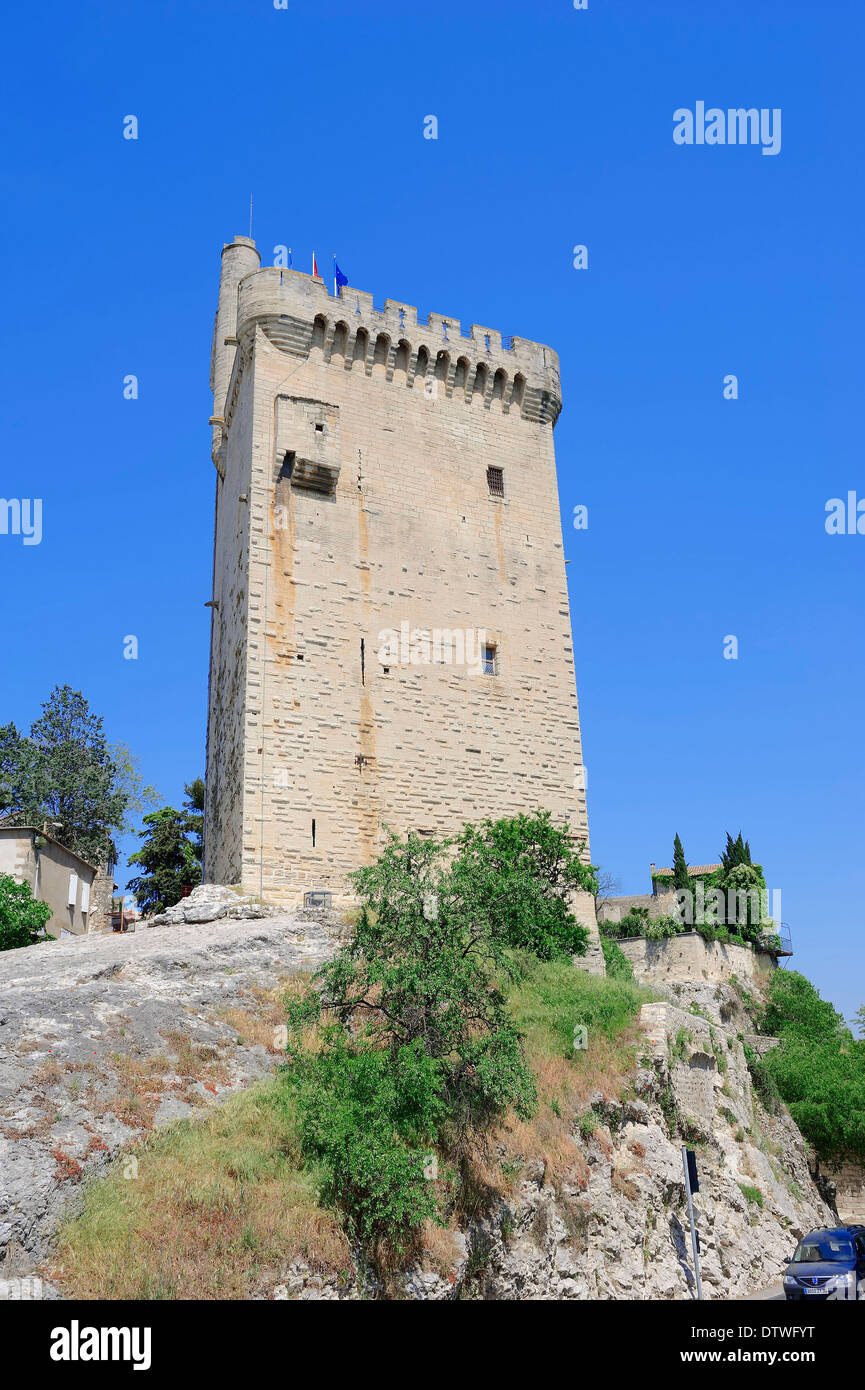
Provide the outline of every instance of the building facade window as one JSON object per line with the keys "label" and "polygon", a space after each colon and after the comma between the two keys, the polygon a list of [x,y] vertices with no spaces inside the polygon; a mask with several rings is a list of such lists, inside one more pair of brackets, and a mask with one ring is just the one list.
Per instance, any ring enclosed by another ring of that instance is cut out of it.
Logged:
{"label": "building facade window", "polygon": [[487,467],[487,479],[489,492],[490,496],[504,498],[503,469],[493,466]]}
{"label": "building facade window", "polygon": [[484,645],[483,650],[483,673],[486,675],[494,675],[498,674],[497,663],[497,648],[493,645]]}

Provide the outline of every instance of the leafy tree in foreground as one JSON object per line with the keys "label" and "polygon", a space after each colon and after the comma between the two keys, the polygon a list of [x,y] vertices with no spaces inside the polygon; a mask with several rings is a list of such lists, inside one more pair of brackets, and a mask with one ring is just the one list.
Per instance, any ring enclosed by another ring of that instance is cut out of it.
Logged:
{"label": "leafy tree in foreground", "polygon": [[[319,992],[288,1008],[292,1034],[285,1080],[294,1091],[303,1147],[328,1173],[324,1193],[341,1208],[350,1229],[374,1258],[405,1254],[424,1219],[439,1217],[436,1189],[428,1178],[433,1148],[462,1168],[509,1110],[527,1119],[536,1106],[536,1089],[500,982],[514,973],[513,951],[529,951],[548,961],[585,949],[585,932],[569,913],[566,896],[576,887],[594,890],[594,872],[573,853],[566,831],[556,831],[545,814],[468,827],[456,842],[393,836],[377,862],[352,876],[363,905],[351,939],[315,977]],[[309,1047],[303,1032],[316,1027],[316,1047]]]}
{"label": "leafy tree in foreground", "polygon": [[29,946],[44,939],[44,929],[51,916],[51,909],[46,903],[33,898],[29,883],[19,883],[9,875],[0,875],[0,951]]}
{"label": "leafy tree in foreground", "polygon": [[181,900],[183,885],[188,884],[195,886],[200,882],[201,870],[194,845],[188,837],[188,815],[171,807],[165,807],[144,817],[143,826],[140,836],[144,842],[140,850],[129,856],[129,864],[139,864],[145,872],[128,882],[127,889],[134,893],[139,907],[145,915],[160,912]]}

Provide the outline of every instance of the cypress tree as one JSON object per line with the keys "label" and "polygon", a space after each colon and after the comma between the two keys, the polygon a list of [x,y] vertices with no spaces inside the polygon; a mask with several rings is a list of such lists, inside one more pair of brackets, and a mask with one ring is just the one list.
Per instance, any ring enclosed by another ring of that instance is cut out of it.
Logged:
{"label": "cypress tree", "polygon": [[[677,832],[674,838],[673,859],[673,889],[678,893],[685,892],[689,895],[691,907],[691,920],[693,920],[693,890],[681,840]],[[680,905],[679,911],[683,913],[683,919],[687,922],[687,899],[680,899],[678,901]]]}

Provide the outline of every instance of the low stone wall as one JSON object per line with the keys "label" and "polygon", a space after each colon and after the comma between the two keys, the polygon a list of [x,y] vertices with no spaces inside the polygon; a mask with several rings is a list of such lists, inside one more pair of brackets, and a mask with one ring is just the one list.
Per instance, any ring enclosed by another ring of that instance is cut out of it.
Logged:
{"label": "low stone wall", "polygon": [[865,1223],[865,1166],[850,1161],[834,1168],[821,1164],[821,1171],[836,1185],[836,1206],[840,1221]]}
{"label": "low stone wall", "polygon": [[706,942],[699,933],[692,932],[658,940],[651,940],[641,937],[623,939],[618,943],[631,965],[637,982],[666,986],[679,983],[699,982],[718,983],[729,980],[734,974],[739,980],[754,981],[767,977],[775,967],[774,958],[768,953],[754,952],[750,948],[716,942]]}

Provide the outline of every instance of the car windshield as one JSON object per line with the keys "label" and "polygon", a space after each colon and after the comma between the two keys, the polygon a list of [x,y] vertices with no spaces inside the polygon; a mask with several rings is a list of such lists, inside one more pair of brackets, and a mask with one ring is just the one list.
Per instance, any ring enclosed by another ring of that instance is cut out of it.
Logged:
{"label": "car windshield", "polygon": [[819,1239],[811,1237],[799,1243],[793,1258],[795,1263],[828,1262],[838,1262],[849,1261],[854,1258],[854,1251],[851,1242],[842,1238],[826,1237]]}

